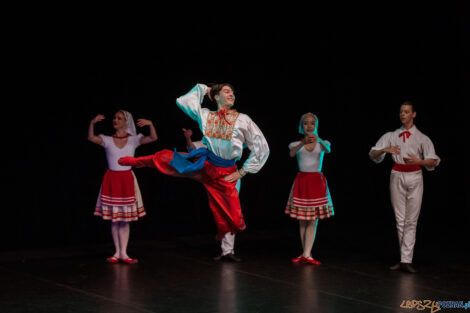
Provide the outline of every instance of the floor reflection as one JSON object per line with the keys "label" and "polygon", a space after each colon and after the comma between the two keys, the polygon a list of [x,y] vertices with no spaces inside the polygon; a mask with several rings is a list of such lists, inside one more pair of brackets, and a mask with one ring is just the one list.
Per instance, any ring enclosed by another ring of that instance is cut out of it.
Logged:
{"label": "floor reflection", "polygon": [[228,263],[221,263],[220,279],[219,304],[219,312],[226,313],[234,313],[238,312],[237,303],[237,293],[236,268],[234,264]]}
{"label": "floor reflection", "polygon": [[309,265],[304,265],[299,268],[300,274],[298,285],[297,304],[298,302],[298,312],[325,312],[319,307],[318,300],[318,292],[315,288],[315,266]]}
{"label": "floor reflection", "polygon": [[394,293],[395,300],[394,302],[397,307],[397,312],[403,312],[406,310],[418,310],[420,311],[425,310],[428,312],[436,312],[441,310],[432,303],[438,299],[420,299],[417,292],[420,288],[419,283],[417,276],[413,274],[401,273],[397,273],[398,275],[396,283],[396,287]]}
{"label": "floor reflection", "polygon": [[[131,293],[129,274],[130,266],[126,264],[114,264],[109,266],[110,274],[110,280],[109,285],[110,297],[122,303],[128,303],[131,297]],[[110,307],[106,306],[102,306],[102,312],[112,312],[116,310],[116,303],[109,303]]]}

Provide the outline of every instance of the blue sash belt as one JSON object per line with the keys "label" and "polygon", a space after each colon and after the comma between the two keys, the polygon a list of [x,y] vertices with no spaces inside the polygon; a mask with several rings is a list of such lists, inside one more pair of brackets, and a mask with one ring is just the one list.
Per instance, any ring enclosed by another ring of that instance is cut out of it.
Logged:
{"label": "blue sash belt", "polygon": [[[173,158],[169,164],[173,166],[179,173],[188,173],[197,171],[202,169],[206,160],[212,164],[219,167],[230,167],[235,166],[236,160],[227,160],[217,156],[206,148],[201,148],[194,150],[187,154],[182,154],[177,152],[175,147]],[[194,162],[189,161],[190,158],[200,158]]]}

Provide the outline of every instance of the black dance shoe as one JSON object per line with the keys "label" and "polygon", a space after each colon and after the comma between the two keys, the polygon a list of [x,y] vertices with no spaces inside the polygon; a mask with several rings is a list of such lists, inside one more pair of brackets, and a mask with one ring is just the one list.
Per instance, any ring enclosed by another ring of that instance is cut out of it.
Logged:
{"label": "black dance shoe", "polygon": [[228,253],[230,254],[222,255],[218,256],[214,258],[214,261],[234,262],[239,262],[243,261],[232,253]]}
{"label": "black dance shoe", "polygon": [[391,271],[395,271],[400,269],[401,268],[401,264],[399,263],[396,264],[389,267],[389,268]]}
{"label": "black dance shoe", "polygon": [[401,263],[400,266],[401,270],[405,272],[412,273],[416,273],[417,271],[416,269],[412,267],[411,263]]}

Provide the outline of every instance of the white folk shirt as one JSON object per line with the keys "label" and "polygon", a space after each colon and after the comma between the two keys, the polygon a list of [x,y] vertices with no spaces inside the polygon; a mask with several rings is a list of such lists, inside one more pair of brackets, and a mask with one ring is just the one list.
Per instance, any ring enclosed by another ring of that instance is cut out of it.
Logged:
{"label": "white folk shirt", "polygon": [[122,166],[118,163],[118,159],[122,157],[129,156],[134,156],[135,150],[140,144],[140,141],[144,134],[139,134],[135,136],[129,136],[126,144],[123,148],[119,148],[115,145],[113,137],[100,134],[99,136],[102,138],[102,145],[105,149],[109,169],[115,171],[126,171],[131,169],[131,166]]}
{"label": "white folk shirt", "polygon": [[[179,108],[191,118],[197,122],[204,136],[202,141],[212,153],[220,157],[229,160],[238,160],[242,157],[243,149],[246,146],[251,151],[249,156],[243,165],[246,172],[251,173],[256,173],[263,167],[269,155],[269,148],[266,140],[260,129],[246,114],[238,113],[238,117],[229,116],[228,119],[237,119],[234,123],[230,125],[219,119],[217,113],[201,107],[205,95],[208,88],[205,84],[196,84],[186,95],[179,97],[176,101]],[[223,127],[215,129],[214,125],[223,123]]]}
{"label": "white folk shirt", "polygon": [[[400,134],[407,130],[403,127],[402,127],[392,132],[388,132],[379,139],[375,146],[371,148],[371,151],[376,150],[380,150],[392,146],[399,146],[400,150],[400,155],[390,154],[394,162],[400,164],[406,164],[404,160],[410,154],[422,159],[432,159],[437,160],[436,167],[440,162],[440,158],[435,153],[433,144],[429,138],[418,130],[415,126],[411,127],[408,131],[411,134],[408,138],[404,133],[401,137]],[[374,160],[374,162],[379,163],[383,161],[386,153],[383,153],[379,158]],[[429,171],[435,170],[435,166],[424,167]]]}
{"label": "white folk shirt", "polygon": [[[298,167],[300,172],[320,172],[322,168],[322,164],[323,158],[325,152],[323,148],[318,141],[314,148],[310,153],[304,146],[297,151],[296,155],[298,163]],[[289,144],[289,148],[290,150],[295,147],[302,143],[301,141],[297,141]],[[325,143],[330,144],[326,140]]]}

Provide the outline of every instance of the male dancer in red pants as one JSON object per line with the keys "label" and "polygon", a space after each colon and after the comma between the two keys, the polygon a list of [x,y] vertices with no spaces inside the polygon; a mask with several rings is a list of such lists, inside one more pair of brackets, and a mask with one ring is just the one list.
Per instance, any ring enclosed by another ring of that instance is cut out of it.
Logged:
{"label": "male dancer in red pants", "polygon": [[[153,167],[165,174],[173,176],[191,178],[203,184],[207,191],[209,202],[209,206],[213,214],[218,231],[216,239],[222,240],[222,254],[215,260],[241,261],[234,253],[234,237],[236,233],[245,229],[245,224],[236,187],[237,181],[248,173],[257,173],[264,165],[269,155],[269,149],[266,139],[260,130],[250,117],[233,109],[235,99],[234,88],[228,83],[214,85],[210,88],[203,84],[198,84],[185,95],[177,99],[177,106],[190,117],[197,122],[203,135],[203,143],[208,148],[199,148],[187,154],[182,154],[168,150],[163,150],[152,155],[143,157],[126,157],[119,160],[120,164],[141,167]],[[205,95],[209,95],[210,99],[217,103],[217,112],[200,107]],[[249,156],[241,168],[237,169],[235,162],[241,158],[245,146],[251,151]]]}

